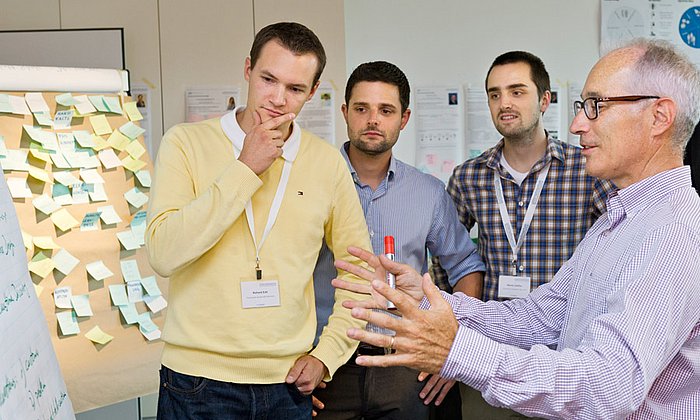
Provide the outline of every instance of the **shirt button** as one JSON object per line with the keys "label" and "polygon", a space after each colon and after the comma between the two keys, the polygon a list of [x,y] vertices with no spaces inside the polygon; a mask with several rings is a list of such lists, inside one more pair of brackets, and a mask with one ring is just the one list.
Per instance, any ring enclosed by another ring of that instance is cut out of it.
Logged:
{"label": "shirt button", "polygon": [[374,232],[372,231],[369,232],[370,237],[373,237],[374,236]]}
{"label": "shirt button", "polygon": [[519,271],[522,271],[520,272],[524,271],[524,266],[522,265],[519,266]]}
{"label": "shirt button", "polygon": [[523,201],[519,201],[518,204],[519,207],[523,207],[524,206],[524,202]]}

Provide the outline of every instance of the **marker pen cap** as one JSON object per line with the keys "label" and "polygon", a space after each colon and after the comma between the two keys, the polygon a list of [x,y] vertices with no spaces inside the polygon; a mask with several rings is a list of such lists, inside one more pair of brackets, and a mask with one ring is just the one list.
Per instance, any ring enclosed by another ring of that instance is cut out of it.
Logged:
{"label": "marker pen cap", "polygon": [[385,236],[384,239],[384,253],[387,254],[395,254],[394,236]]}

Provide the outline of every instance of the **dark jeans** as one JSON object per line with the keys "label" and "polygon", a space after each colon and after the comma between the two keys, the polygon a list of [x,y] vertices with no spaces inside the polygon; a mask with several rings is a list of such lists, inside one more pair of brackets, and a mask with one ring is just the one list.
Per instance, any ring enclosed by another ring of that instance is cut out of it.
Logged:
{"label": "dark jeans", "polygon": [[331,419],[335,420],[344,419],[390,419],[394,420],[407,419],[413,420],[428,419],[429,407],[424,405],[418,394],[424,385],[416,379],[419,372],[403,367],[395,367],[383,368],[378,367],[368,368],[355,365],[351,362],[339,368],[325,389],[316,389],[313,394],[325,404],[325,408],[319,411],[318,420]]}
{"label": "dark jeans", "polygon": [[268,420],[287,419],[311,419],[311,397],[300,394],[294,385],[283,384],[236,384],[178,373],[161,365],[157,418],[161,420],[200,419],[204,420],[243,419]]}

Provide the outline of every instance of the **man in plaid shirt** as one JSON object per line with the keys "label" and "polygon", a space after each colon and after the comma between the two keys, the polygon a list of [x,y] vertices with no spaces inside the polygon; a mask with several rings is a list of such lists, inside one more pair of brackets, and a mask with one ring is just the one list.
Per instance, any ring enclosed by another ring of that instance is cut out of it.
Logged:
{"label": "man in plaid shirt", "polygon": [[[607,193],[615,188],[610,182],[598,180],[584,173],[585,161],[581,149],[551,138],[543,127],[543,115],[550,103],[551,97],[549,76],[542,61],[531,53],[513,50],[496,58],[488,71],[485,83],[490,111],[495,127],[503,137],[497,145],[456,167],[446,189],[454,199],[461,222],[469,229],[478,224],[478,250],[486,265],[482,299],[489,300],[523,297],[542,284],[547,283],[570,256],[593,222],[604,212]],[[477,392],[463,386],[463,402],[477,418],[488,413],[488,418],[506,418],[517,413],[489,407]],[[438,265],[433,271],[438,281],[444,281],[445,273]],[[455,292],[462,291],[462,284],[453,284]],[[488,412],[480,412],[474,405],[483,407]]]}

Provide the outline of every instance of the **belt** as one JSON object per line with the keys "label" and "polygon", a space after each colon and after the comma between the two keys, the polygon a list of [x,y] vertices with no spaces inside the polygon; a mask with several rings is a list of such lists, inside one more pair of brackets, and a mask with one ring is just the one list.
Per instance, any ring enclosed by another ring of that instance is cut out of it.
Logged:
{"label": "belt", "polygon": [[391,354],[395,353],[395,349],[384,348],[371,345],[363,343],[360,343],[356,350],[355,354],[349,359],[348,364],[357,365],[356,360],[357,356],[379,356]]}

